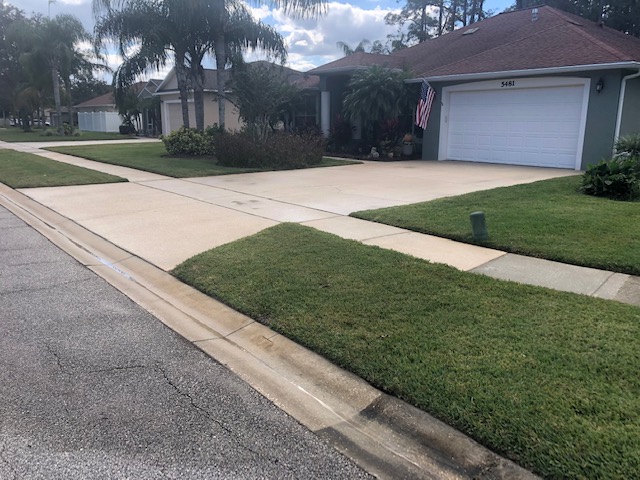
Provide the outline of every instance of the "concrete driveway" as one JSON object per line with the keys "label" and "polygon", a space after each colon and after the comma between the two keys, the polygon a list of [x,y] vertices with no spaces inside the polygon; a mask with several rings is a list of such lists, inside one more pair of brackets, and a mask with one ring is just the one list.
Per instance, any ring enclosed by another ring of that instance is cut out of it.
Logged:
{"label": "concrete driveway", "polygon": [[[136,255],[166,270],[170,269],[195,254],[258,232],[280,222],[297,222],[349,238],[364,240],[387,237],[401,230],[345,217],[353,211],[408,204],[480,190],[529,182],[561,176],[575,175],[576,171],[460,162],[373,162],[339,167],[182,179],[177,179],[153,175],[142,175],[137,171],[68,157],[47,152],[45,156],[128,177],[131,182],[118,184],[26,189],[21,191],[41,203]],[[494,257],[488,254],[480,259],[485,262]],[[465,265],[461,268],[468,269],[478,265]]]}

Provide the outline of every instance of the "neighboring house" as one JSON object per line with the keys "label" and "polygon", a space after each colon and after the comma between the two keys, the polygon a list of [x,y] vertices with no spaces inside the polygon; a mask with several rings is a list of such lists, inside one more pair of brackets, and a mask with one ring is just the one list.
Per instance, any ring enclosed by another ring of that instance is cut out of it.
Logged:
{"label": "neighboring house", "polygon": [[335,118],[341,111],[341,98],[351,74],[355,71],[374,64],[410,70],[413,78],[410,82],[421,83],[425,78],[437,92],[428,125],[423,135],[422,159],[457,160],[580,169],[611,155],[614,139],[621,135],[640,131],[640,39],[547,6],[535,8],[503,13],[390,55],[358,53],[314,69],[308,73],[320,76],[322,130],[328,133]]}
{"label": "neighboring house", "polygon": [[[183,126],[182,110],[175,69],[173,67],[153,94],[161,99],[162,134],[167,135]],[[208,126],[219,123],[218,118],[218,104],[216,70],[205,68],[204,73],[204,101],[205,125]],[[227,100],[223,100],[226,102],[225,123],[226,127],[231,130],[238,129],[241,124],[238,118],[237,109]],[[189,113],[189,125],[195,128],[195,112],[192,91],[188,98]]]}
{"label": "neighboring house", "polygon": [[74,109],[79,113],[104,112],[117,112],[113,93],[111,92],[89,99],[74,106]]}
{"label": "neighboring house", "polygon": [[[85,131],[114,132],[118,132],[122,121],[117,108],[113,91],[90,99],[73,106],[78,115],[78,125],[80,130]],[[130,87],[133,92],[140,100],[150,99],[161,81],[152,79],[148,81],[137,82]],[[141,114],[143,118],[143,129],[146,135],[148,129],[157,131],[160,120],[157,118],[158,114],[150,102],[148,106],[143,102],[143,106]]]}
{"label": "neighboring house", "polygon": [[[286,67],[282,67],[265,61],[251,62],[247,67],[263,65],[272,68],[288,82],[297,86],[308,94],[305,98],[305,103],[294,113],[293,118],[288,121],[293,126],[300,126],[319,123],[319,103],[318,88],[319,78]],[[167,134],[183,126],[181,103],[178,90],[175,69],[172,69],[156,90],[154,95],[160,98],[162,117],[162,133]],[[204,101],[205,107],[205,126],[219,124],[218,111],[218,104],[217,71],[213,69],[204,69],[205,79],[204,83],[205,89]],[[225,98],[226,105],[225,120],[225,127],[229,130],[239,130],[243,123],[239,117],[238,110],[229,98]],[[195,113],[192,92],[189,97],[189,119],[191,127],[195,127]],[[224,95],[231,98],[233,94],[228,88]],[[226,74],[231,76],[231,70],[226,70]]]}
{"label": "neighboring house", "polygon": [[118,132],[120,124],[122,123],[116,107],[113,93],[106,93],[75,105],[78,119],[78,127],[81,131],[104,132]]}

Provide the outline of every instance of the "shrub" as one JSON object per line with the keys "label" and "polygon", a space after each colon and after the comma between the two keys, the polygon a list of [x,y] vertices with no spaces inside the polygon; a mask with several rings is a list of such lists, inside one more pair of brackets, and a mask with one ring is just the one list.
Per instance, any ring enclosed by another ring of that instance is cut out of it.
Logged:
{"label": "shrub", "polygon": [[617,156],[634,157],[640,157],[640,133],[635,133],[627,136],[619,137],[616,141],[615,145],[615,149]]}
{"label": "shrub", "polygon": [[134,125],[130,124],[124,124],[119,126],[119,133],[124,135],[131,134],[135,134],[136,132]]}
{"label": "shrub", "polygon": [[213,144],[207,136],[195,129],[182,127],[166,136],[161,137],[167,151],[170,155],[178,155],[199,156],[212,154]]}
{"label": "shrub", "polygon": [[286,132],[278,132],[271,135],[265,140],[256,140],[248,131],[238,133],[229,133],[218,136],[215,142],[216,156],[220,165],[232,167],[255,168],[287,169],[304,168],[315,165],[321,162],[325,144],[324,138],[318,135],[306,133],[298,135]]}
{"label": "shrub", "polygon": [[583,176],[581,191],[586,194],[606,197],[618,200],[631,200],[637,197],[640,193],[640,157],[626,157],[622,156],[609,160],[604,160],[597,164],[589,166]]}

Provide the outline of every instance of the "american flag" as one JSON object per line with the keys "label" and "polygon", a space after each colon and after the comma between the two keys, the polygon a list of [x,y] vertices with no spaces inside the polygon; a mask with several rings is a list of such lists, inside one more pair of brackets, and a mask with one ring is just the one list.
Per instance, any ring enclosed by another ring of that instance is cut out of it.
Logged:
{"label": "american flag", "polygon": [[415,124],[423,129],[425,129],[427,125],[433,102],[435,95],[435,91],[426,80],[423,80],[421,88],[420,97],[416,112]]}

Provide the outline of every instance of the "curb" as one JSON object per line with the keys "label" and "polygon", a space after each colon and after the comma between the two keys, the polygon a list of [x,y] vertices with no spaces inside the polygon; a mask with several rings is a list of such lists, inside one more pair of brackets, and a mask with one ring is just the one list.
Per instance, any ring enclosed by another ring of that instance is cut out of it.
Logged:
{"label": "curb", "polygon": [[9,210],[74,258],[155,316],[167,326],[220,363],[226,366],[268,399],[368,472],[380,478],[479,479],[533,479],[538,477],[512,462],[497,455],[461,433],[415,407],[379,391],[358,377],[337,367],[323,358],[221,303],[180,282],[166,272],[120,248],[19,192],[0,184],[0,204]]}

